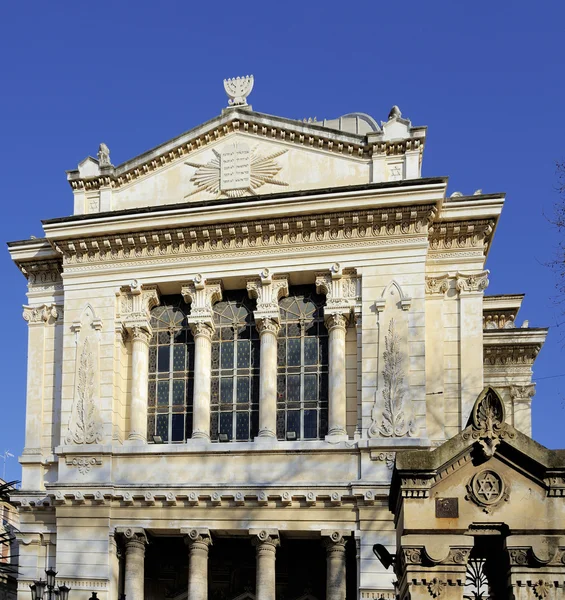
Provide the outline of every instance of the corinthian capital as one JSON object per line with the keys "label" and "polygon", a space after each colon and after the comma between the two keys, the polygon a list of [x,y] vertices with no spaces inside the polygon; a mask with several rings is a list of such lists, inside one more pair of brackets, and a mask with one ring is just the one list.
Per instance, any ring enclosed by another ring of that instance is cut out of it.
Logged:
{"label": "corinthian capital", "polygon": [[152,308],[159,305],[159,296],[157,286],[153,285],[142,285],[136,280],[134,280],[126,285],[121,287],[117,294],[117,321],[121,323],[130,334],[136,329],[143,329],[150,332],[150,312]]}
{"label": "corinthian capital", "polygon": [[43,304],[35,307],[24,305],[22,316],[24,320],[30,324],[51,324],[62,320],[63,314],[63,307],[52,304]]}
{"label": "corinthian capital", "polygon": [[510,395],[513,400],[528,400],[535,395],[535,384],[531,384],[521,385],[510,385]]}
{"label": "corinthian capital", "polygon": [[198,323],[203,323],[213,328],[213,304],[222,299],[222,288],[220,280],[206,280],[200,273],[190,281],[182,286],[181,293],[186,303],[191,303],[191,309],[190,315],[187,319],[189,324]]}
{"label": "corinthian capital", "polygon": [[460,273],[458,272],[456,276],[456,289],[460,294],[471,293],[482,293],[488,287],[489,283],[488,277],[489,271],[486,270],[481,272],[468,274]]}
{"label": "corinthian capital", "polygon": [[425,284],[425,290],[427,295],[438,295],[443,296],[449,289],[450,283],[450,278],[449,274],[442,274],[444,275],[432,276],[426,277]]}

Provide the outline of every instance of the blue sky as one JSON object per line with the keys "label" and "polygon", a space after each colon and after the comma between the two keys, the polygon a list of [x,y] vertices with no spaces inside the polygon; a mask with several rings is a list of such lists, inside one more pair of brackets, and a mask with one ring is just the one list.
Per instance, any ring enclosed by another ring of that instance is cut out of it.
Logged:
{"label": "blue sky", "polygon": [[[384,121],[393,103],[416,125],[429,126],[423,169],[424,176],[449,176],[449,192],[507,192],[507,200],[487,266],[491,271],[489,293],[527,293],[520,316],[534,326],[551,326],[550,336],[536,363],[537,394],[533,401],[534,438],[549,447],[564,447],[565,392],[564,336],[565,318],[555,306],[555,277],[543,264],[552,259],[559,238],[546,219],[557,199],[555,161],[565,159],[565,140],[562,114],[565,91],[563,29],[565,5],[562,1],[455,2],[451,1],[283,2],[147,2],[48,2],[36,1],[3,3],[0,25],[0,185],[3,217],[0,221],[0,239],[6,241],[41,235],[40,220],[72,214],[72,194],[64,173],[89,154],[94,155],[101,140],[109,145],[116,165],[219,114],[226,102],[222,79],[253,72],[256,84],[250,100],[255,110],[292,118],[330,118],[358,110]],[[23,447],[27,327],[20,315],[25,299],[25,281],[4,251],[0,256],[3,326],[1,420],[3,425],[0,449],[19,455]],[[18,479],[21,471],[15,459],[8,460],[5,476]]]}

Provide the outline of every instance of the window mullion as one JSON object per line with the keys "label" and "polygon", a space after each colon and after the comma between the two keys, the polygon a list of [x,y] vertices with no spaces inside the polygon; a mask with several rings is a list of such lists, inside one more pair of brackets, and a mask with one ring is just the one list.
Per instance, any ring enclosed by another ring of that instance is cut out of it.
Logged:
{"label": "window mullion", "polygon": [[305,325],[301,324],[300,331],[300,347],[301,351],[300,364],[300,427],[301,439],[304,439],[304,363],[304,349],[305,343],[304,326]]}
{"label": "window mullion", "polygon": [[170,349],[169,356],[169,384],[168,423],[168,441],[172,443],[172,417],[173,397],[174,375],[174,334],[172,330],[169,330],[170,337],[169,342]]}
{"label": "window mullion", "polygon": [[237,390],[237,346],[237,336],[238,334],[236,326],[233,329],[233,371],[232,394],[232,439],[236,439],[236,412]]}

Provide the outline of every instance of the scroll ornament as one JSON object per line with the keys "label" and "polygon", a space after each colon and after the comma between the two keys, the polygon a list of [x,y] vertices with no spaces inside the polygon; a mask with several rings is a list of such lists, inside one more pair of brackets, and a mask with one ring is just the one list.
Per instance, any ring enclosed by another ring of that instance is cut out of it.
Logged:
{"label": "scroll ornament", "polygon": [[404,385],[404,375],[402,363],[402,355],[399,349],[400,339],[395,330],[395,321],[391,319],[388,330],[388,334],[385,338],[384,364],[383,375],[384,385],[383,394],[384,406],[381,413],[375,402],[372,413],[372,423],[369,429],[369,437],[375,437],[379,435],[383,437],[396,437],[413,436],[417,433],[413,417],[406,412],[404,397],[405,392]]}
{"label": "scroll ornament", "polygon": [[96,404],[95,391],[95,380],[96,376],[93,352],[88,338],[86,338],[81,351],[74,402],[69,422],[68,432],[65,440],[67,444],[85,444],[100,443],[102,439],[101,425]]}

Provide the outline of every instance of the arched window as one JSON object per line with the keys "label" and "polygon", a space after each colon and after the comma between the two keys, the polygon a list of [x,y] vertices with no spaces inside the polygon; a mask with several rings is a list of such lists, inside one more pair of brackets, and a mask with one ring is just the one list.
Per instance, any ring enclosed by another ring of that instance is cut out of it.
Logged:
{"label": "arched window", "polygon": [[259,359],[259,339],[253,316],[253,304],[249,299],[245,291],[226,291],[224,295],[224,299],[214,305],[214,317],[215,329],[212,344],[211,415],[211,440],[219,440],[221,435],[227,436],[226,440],[250,441],[258,434]]}
{"label": "arched window", "polygon": [[281,323],[278,341],[277,418],[277,439],[321,439],[327,434],[328,395],[328,336],[323,317],[323,309],[325,297],[315,293],[312,286],[297,286],[290,289],[290,295],[279,302]]}
{"label": "arched window", "polygon": [[151,325],[153,332],[149,350],[148,430],[149,440],[154,435],[160,436],[164,442],[182,442],[192,435],[194,341],[186,319],[188,307],[180,295],[162,297],[160,306],[153,308],[151,312]]}

